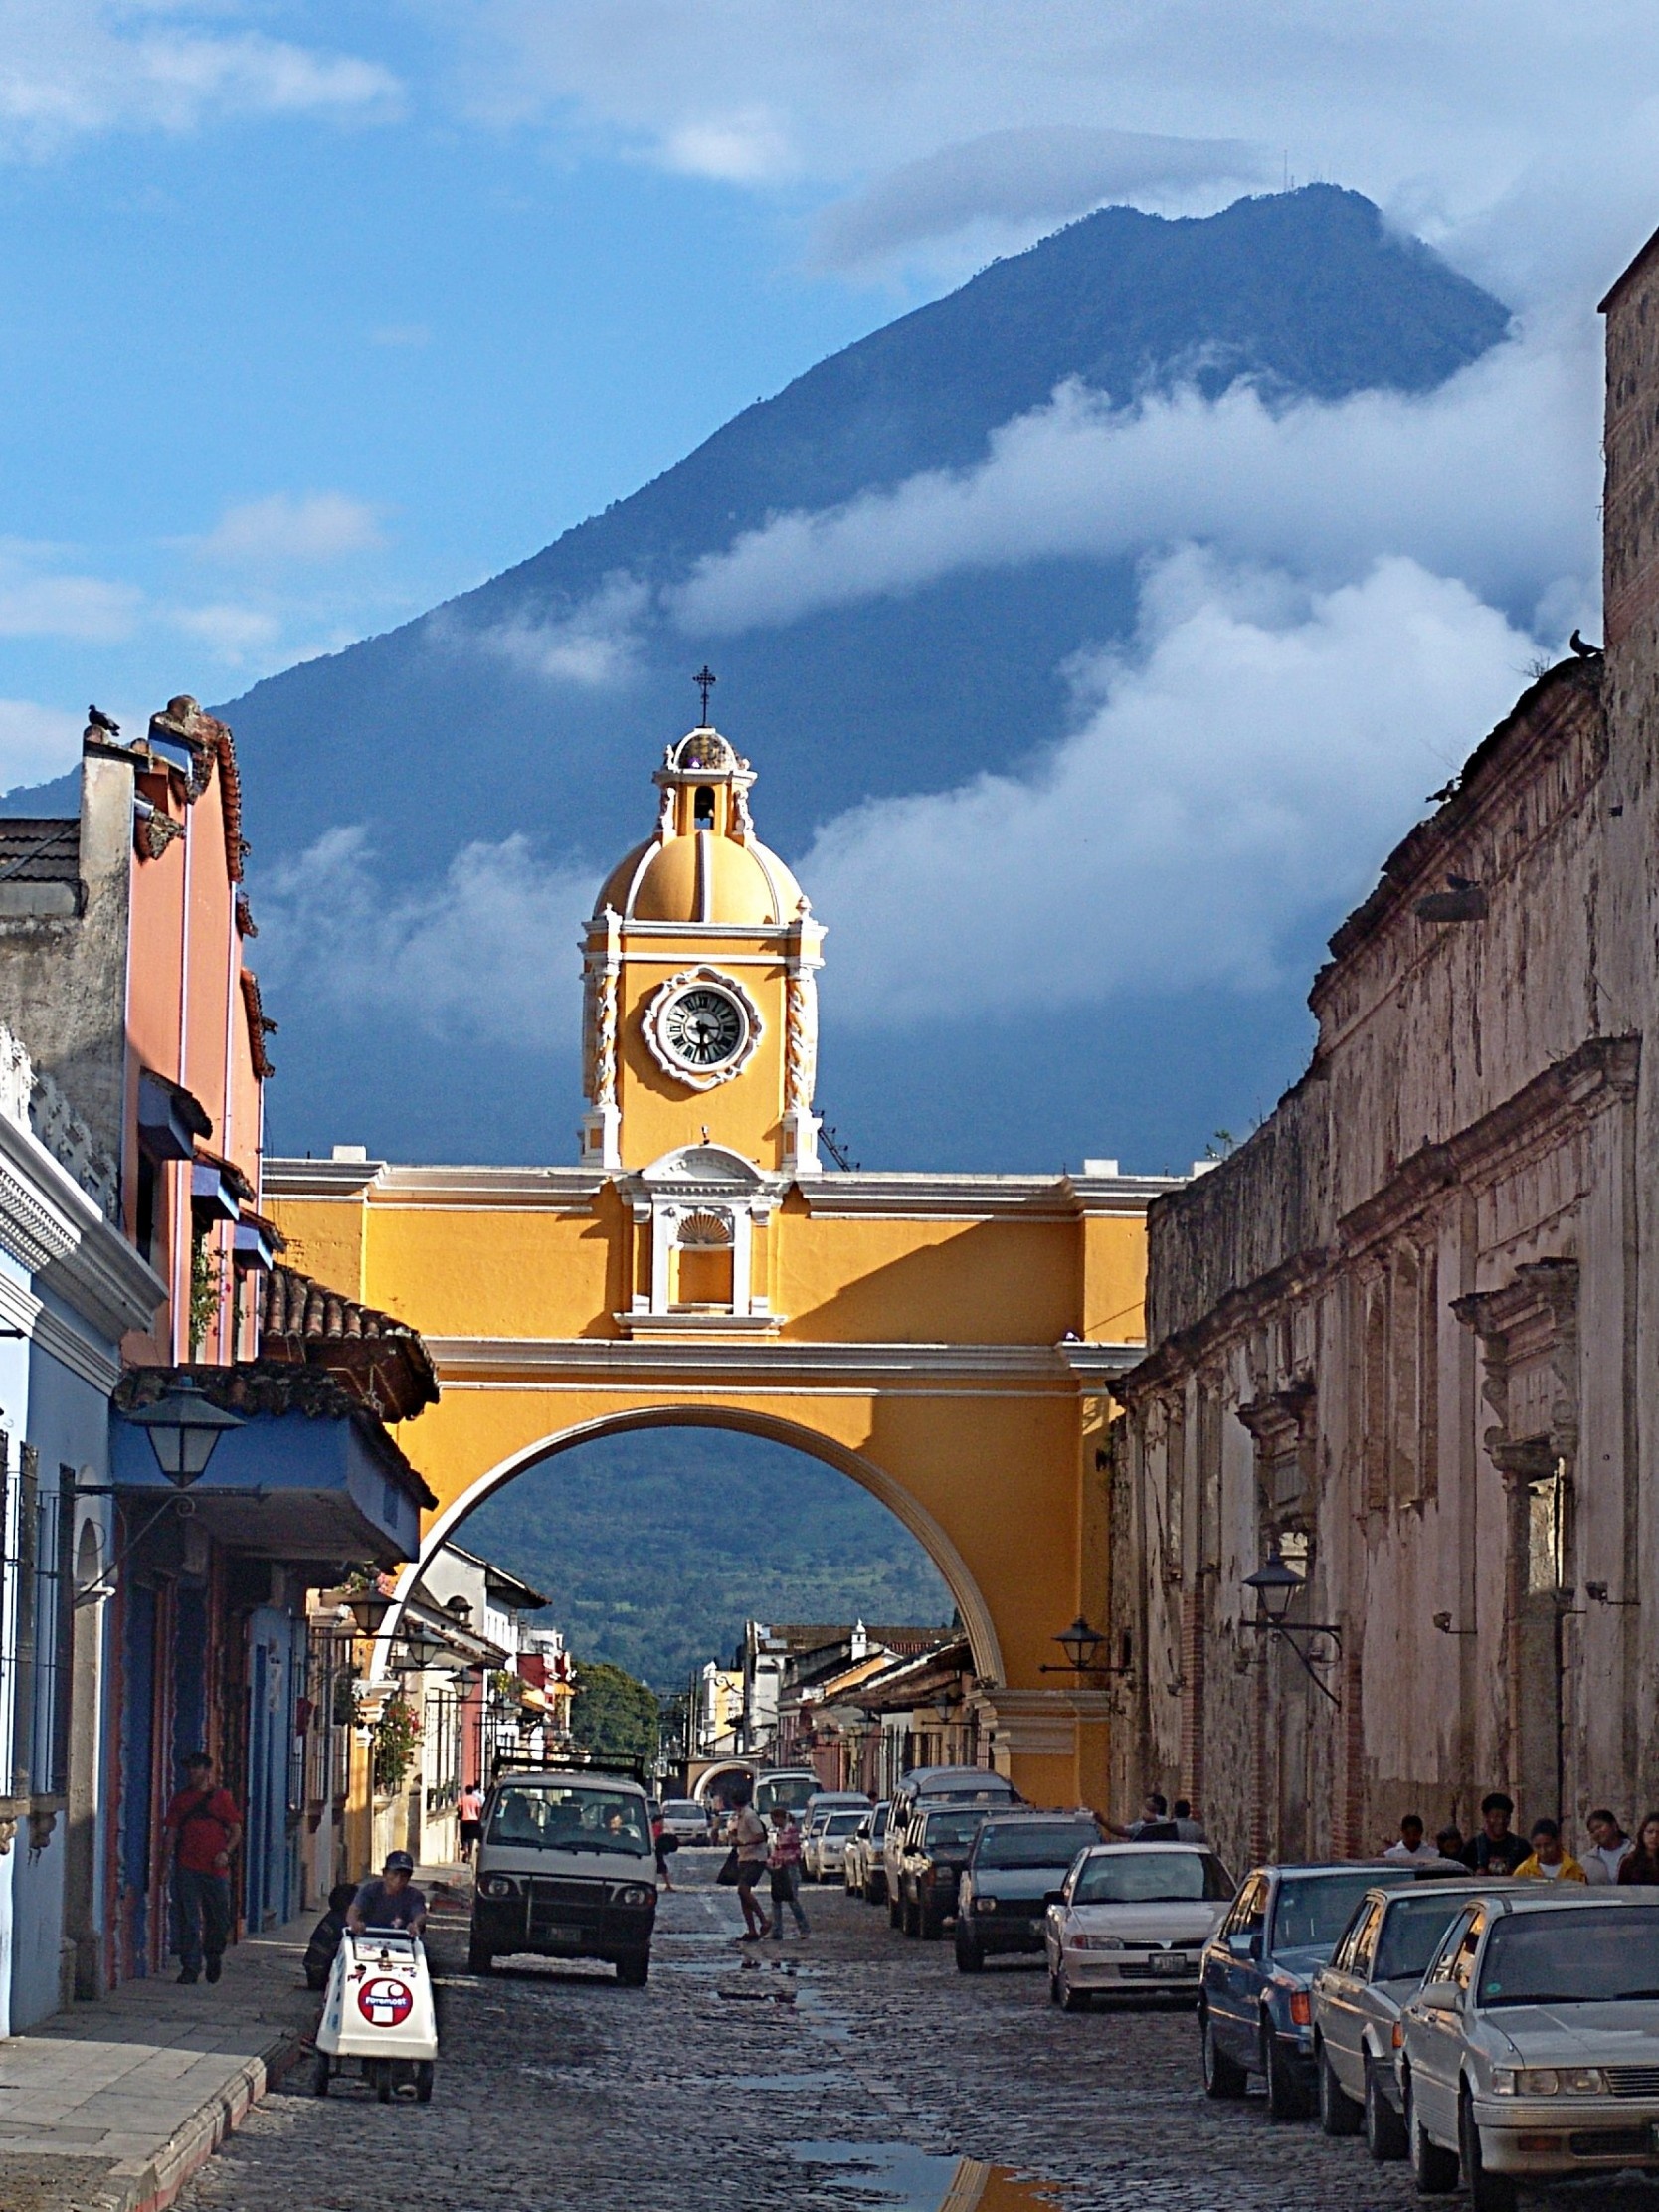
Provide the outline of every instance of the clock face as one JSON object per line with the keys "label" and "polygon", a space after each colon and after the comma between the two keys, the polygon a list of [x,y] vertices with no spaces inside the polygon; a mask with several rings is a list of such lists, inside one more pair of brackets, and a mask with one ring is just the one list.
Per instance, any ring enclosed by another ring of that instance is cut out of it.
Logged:
{"label": "clock face", "polygon": [[721,1067],[738,1053],[746,1040],[747,1022],[742,1009],[728,993],[713,986],[700,984],[676,996],[660,1015],[660,1034],[669,1052],[688,1067],[703,1070]]}

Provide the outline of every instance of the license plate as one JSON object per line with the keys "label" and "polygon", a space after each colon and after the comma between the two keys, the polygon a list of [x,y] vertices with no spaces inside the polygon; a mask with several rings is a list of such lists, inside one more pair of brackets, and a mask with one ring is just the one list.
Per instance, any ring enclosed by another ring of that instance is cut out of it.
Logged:
{"label": "license plate", "polygon": [[1165,1952],[1151,1955],[1150,1964],[1154,1975],[1175,1977],[1190,1974],[1193,1970],[1193,1963],[1185,1954]]}
{"label": "license plate", "polygon": [[535,1932],[538,1939],[548,1942],[576,1946],[582,1942],[585,1933],[582,1929],[570,1926],[556,1925],[537,1928]]}

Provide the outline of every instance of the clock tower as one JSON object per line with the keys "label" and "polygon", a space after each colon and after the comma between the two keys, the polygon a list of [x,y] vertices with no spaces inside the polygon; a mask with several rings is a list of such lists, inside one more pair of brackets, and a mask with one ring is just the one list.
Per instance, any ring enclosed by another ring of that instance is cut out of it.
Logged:
{"label": "clock tower", "polygon": [[660,797],[655,831],[611,872],[585,934],[583,1163],[622,1175],[643,1175],[687,1147],[713,1148],[746,1164],[776,1192],[820,1170],[813,1103],[817,1042],[816,977],[824,934],[789,867],[757,837],[748,805],[754,772],[718,731],[705,723],[668,748],[654,778]]}

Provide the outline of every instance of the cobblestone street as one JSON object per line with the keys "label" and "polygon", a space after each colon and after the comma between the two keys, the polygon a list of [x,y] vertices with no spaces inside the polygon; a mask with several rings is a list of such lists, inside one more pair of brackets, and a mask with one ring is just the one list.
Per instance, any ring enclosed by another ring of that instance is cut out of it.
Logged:
{"label": "cobblestone street", "polygon": [[[739,1922],[731,1894],[710,1887],[715,1854],[681,1853],[682,1886],[663,1898],[649,1988],[625,1991],[607,1971],[528,1964],[470,1978],[454,1925],[435,1934],[444,2041],[433,2104],[377,2106],[355,2087],[315,2100],[304,2066],[259,2108],[179,2199],[186,2212],[361,2212],[387,2202],[440,2212],[648,2212],[710,2202],[763,2208],[1063,2205],[1268,2212],[1292,2205],[1330,2212],[1397,2212],[1419,2202],[1404,2166],[1375,2167],[1356,2142],[1326,2140],[1315,2125],[1270,2126],[1258,2098],[1232,2109],[1208,2106],[1199,2090],[1193,2021],[1189,2013],[1063,2014],[1048,2004],[1043,1974],[1018,1962],[962,1977],[949,1944],[908,1941],[887,1930],[886,1917],[830,1889],[807,1892],[813,1939],[766,1946],[757,1963],[732,1941]],[[1634,2182],[1564,2189],[1534,2204],[1611,2212],[1659,2203],[1659,2190]],[[988,2180],[958,2158],[1005,2170]],[[1014,2175],[1049,2185],[1027,2194]]]}

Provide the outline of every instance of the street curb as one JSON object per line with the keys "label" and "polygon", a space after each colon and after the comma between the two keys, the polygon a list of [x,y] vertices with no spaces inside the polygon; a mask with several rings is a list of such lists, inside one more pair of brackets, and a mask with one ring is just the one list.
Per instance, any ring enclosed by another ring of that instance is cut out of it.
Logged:
{"label": "street curb", "polygon": [[116,2162],[100,2185],[114,2192],[110,2212],[163,2212],[172,2205],[187,2182],[243,2120],[251,2107],[279,2082],[303,2054],[307,2041],[294,2031],[281,2031],[245,2063],[150,2156]]}

